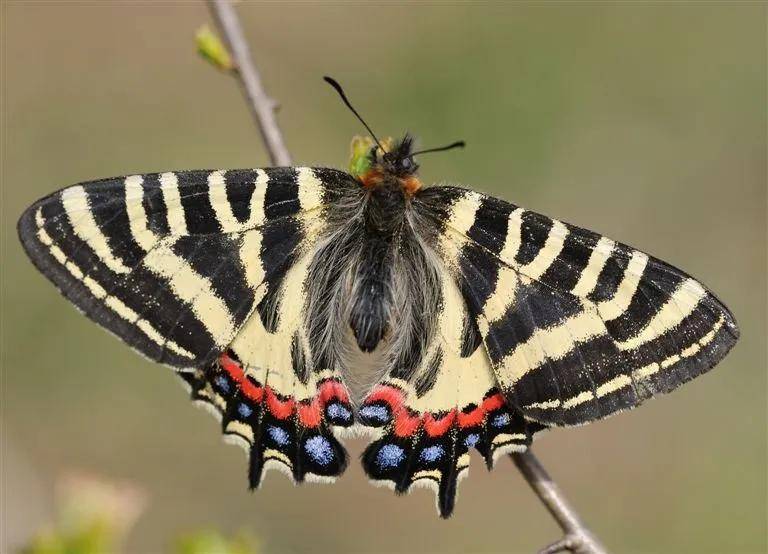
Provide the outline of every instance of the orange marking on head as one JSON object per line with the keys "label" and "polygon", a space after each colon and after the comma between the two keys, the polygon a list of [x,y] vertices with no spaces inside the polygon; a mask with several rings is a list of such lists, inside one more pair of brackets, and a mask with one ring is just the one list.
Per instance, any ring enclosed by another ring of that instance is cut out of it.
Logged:
{"label": "orange marking on head", "polygon": [[423,186],[421,182],[417,177],[413,176],[409,176],[409,177],[399,180],[405,192],[409,197],[414,195]]}
{"label": "orange marking on head", "polygon": [[381,182],[383,177],[383,173],[378,169],[374,168],[369,170],[363,174],[359,175],[359,179],[362,184],[364,188],[371,188]]}

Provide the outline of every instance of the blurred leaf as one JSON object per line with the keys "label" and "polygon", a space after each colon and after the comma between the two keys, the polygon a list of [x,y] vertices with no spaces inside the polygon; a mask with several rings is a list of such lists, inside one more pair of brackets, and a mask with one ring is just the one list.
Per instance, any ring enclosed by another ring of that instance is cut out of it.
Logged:
{"label": "blurred leaf", "polygon": [[[375,144],[372,138],[367,136],[354,136],[350,145],[350,151],[349,172],[354,176],[359,176],[367,172],[370,168],[371,164],[370,153]],[[390,137],[386,137],[380,141],[385,150],[390,151],[394,140]]]}
{"label": "blurred leaf", "polygon": [[209,27],[205,25],[198,30],[195,37],[198,53],[204,58],[218,68],[224,70],[232,70],[234,67],[230,54],[222,42],[216,34],[211,31]]}
{"label": "blurred leaf", "polygon": [[57,488],[57,502],[58,506],[56,523],[39,531],[25,548],[20,551],[24,554],[103,554],[117,551],[119,545],[132,527],[145,506],[145,495],[131,484],[119,484],[81,474],[73,474],[60,479]]}
{"label": "blurred leaf", "polygon": [[231,539],[224,538],[220,533],[213,531],[199,531],[182,537],[176,542],[176,547],[174,551],[178,554],[256,554],[259,550],[257,540],[252,535],[244,533],[239,534]]}

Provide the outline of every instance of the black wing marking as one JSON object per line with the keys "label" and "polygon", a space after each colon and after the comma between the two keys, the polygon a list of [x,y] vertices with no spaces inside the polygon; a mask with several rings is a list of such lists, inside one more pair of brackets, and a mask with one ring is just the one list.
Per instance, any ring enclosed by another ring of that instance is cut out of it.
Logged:
{"label": "black wing marking", "polygon": [[679,270],[633,248],[588,231],[477,193],[452,187],[432,187],[413,205],[442,224],[440,246],[444,260],[452,269],[483,339],[498,381],[511,403],[528,418],[547,424],[573,425],[605,417],[619,410],[631,408],[655,394],[668,392],[716,365],[732,347],[740,334],[731,312],[700,283]]}

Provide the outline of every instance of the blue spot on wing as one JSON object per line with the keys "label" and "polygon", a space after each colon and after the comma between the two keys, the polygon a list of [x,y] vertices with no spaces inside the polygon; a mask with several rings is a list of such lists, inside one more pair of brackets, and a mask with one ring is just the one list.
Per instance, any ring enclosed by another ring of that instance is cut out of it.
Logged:
{"label": "blue spot on wing", "polygon": [[491,424],[493,427],[500,428],[510,423],[510,417],[508,413],[502,413],[497,415],[492,419]]}
{"label": "blue spot on wing", "polygon": [[316,463],[320,465],[326,465],[333,461],[335,456],[330,442],[324,436],[317,435],[306,440],[304,444],[304,449],[311,459]]}
{"label": "blue spot on wing", "polygon": [[215,384],[225,393],[230,393],[230,385],[227,379],[222,375],[217,375],[214,380]]}
{"label": "blue spot on wing", "polygon": [[360,409],[360,414],[364,419],[377,421],[384,423],[390,420],[389,411],[386,407],[378,405],[369,405],[364,407]]}
{"label": "blue spot on wing", "polygon": [[476,446],[480,439],[480,436],[476,433],[470,433],[470,434],[466,436],[464,441],[465,445],[469,448]]}
{"label": "blue spot on wing", "polygon": [[328,417],[334,419],[338,419],[346,421],[350,420],[352,415],[349,409],[342,405],[338,403],[331,403],[326,409]]}
{"label": "blue spot on wing", "polygon": [[426,462],[431,463],[437,461],[442,458],[445,453],[444,448],[439,445],[434,445],[423,449],[420,455],[420,460]]}
{"label": "blue spot on wing", "polygon": [[286,446],[290,441],[289,434],[285,430],[275,426],[271,425],[267,427],[267,432],[273,441],[280,446]]}
{"label": "blue spot on wing", "polygon": [[240,403],[237,408],[239,415],[243,418],[247,418],[251,416],[253,412],[252,408],[250,407],[246,404],[242,403]]}
{"label": "blue spot on wing", "polygon": [[376,464],[380,467],[385,469],[388,468],[392,468],[397,466],[405,459],[405,453],[403,448],[395,444],[385,444],[380,449],[376,457]]}

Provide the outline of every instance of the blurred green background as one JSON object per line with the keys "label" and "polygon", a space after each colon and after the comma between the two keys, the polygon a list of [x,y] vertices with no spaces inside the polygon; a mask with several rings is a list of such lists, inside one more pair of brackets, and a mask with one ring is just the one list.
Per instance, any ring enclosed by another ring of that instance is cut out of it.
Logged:
{"label": "blurred green background", "polygon": [[[766,3],[391,4],[242,4],[237,6],[268,90],[282,103],[279,119],[296,162],[344,167],[350,137],[362,130],[320,76],[335,75],[379,135],[415,132],[427,147],[465,138],[468,149],[422,159],[423,179],[464,184],[635,245],[700,277],[732,308],[742,328],[742,341],[715,371],[642,408],[586,427],[547,433],[534,450],[607,546],[617,552],[757,553],[766,551]],[[165,550],[178,534],[201,528],[255,534],[266,552],[531,552],[560,534],[508,459],[488,474],[476,457],[451,521],[437,519],[431,491],[419,490],[403,499],[368,484],[355,461],[338,484],[295,487],[280,474],[270,474],[258,494],[248,493],[243,451],[221,443],[216,421],[193,407],[169,370],[146,362],[72,309],[26,259],[16,239],[15,221],[27,204],[59,187],[91,178],[171,169],[263,166],[268,161],[235,82],[196,57],[193,36],[210,19],[203,3],[29,3],[3,2],[2,308],[4,553],[51,518],[54,483],[65,471],[76,470],[130,482],[147,492],[148,507],[127,541],[130,553]],[[365,444],[350,440],[348,447],[355,458]]]}

